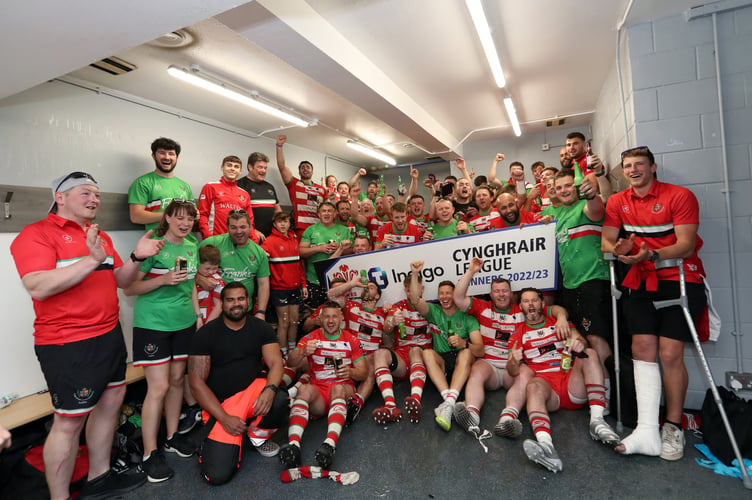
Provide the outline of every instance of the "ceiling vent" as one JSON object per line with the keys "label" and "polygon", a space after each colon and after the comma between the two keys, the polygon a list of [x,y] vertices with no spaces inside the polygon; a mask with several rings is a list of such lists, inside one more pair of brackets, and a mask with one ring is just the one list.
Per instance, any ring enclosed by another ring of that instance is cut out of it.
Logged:
{"label": "ceiling vent", "polygon": [[185,47],[193,43],[194,39],[193,35],[187,29],[182,29],[174,31],[165,34],[147,43],[147,45],[156,47],[172,49]]}
{"label": "ceiling vent", "polygon": [[136,66],[124,60],[114,56],[112,56],[91,64],[89,65],[93,67],[112,75],[121,75],[133,71],[136,67]]}
{"label": "ceiling vent", "polygon": [[558,118],[560,119],[547,120],[546,123],[546,127],[556,127],[564,125],[566,120],[565,118]]}

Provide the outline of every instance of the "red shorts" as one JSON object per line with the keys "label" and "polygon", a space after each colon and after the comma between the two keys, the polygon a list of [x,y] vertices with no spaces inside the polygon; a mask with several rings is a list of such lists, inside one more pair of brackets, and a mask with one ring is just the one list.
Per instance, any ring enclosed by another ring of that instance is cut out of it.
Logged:
{"label": "red shorts", "polygon": [[325,404],[326,411],[328,411],[330,407],[331,394],[331,390],[334,385],[341,384],[349,385],[355,392],[355,385],[353,381],[349,380],[337,382],[317,382],[312,380],[311,383],[312,386],[317,389]]}
{"label": "red shorts", "polygon": [[571,372],[553,371],[555,372],[547,372],[537,373],[536,377],[540,378],[546,381],[559,398],[559,409],[564,409],[573,410],[581,408],[585,406],[586,402],[575,402],[571,400],[568,388],[568,383],[570,378]]}

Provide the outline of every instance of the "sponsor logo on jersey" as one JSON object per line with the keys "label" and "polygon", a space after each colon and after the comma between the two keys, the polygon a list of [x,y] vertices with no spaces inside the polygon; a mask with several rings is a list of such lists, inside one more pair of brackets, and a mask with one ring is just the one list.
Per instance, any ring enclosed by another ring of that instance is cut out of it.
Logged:
{"label": "sponsor logo on jersey", "polygon": [[62,238],[65,242],[66,243],[71,243],[73,242],[73,238],[69,235],[68,234],[64,234],[62,237]]}

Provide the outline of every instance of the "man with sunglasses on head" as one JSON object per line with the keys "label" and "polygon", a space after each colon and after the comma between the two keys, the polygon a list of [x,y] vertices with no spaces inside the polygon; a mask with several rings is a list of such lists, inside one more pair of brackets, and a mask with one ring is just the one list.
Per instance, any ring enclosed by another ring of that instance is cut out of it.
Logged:
{"label": "man with sunglasses on head", "polygon": [[[693,340],[680,305],[657,310],[653,301],[675,299],[680,296],[679,271],[675,266],[656,270],[656,262],[667,259],[683,259],[689,310],[694,322],[701,315],[706,303],[703,281],[705,273],[697,253],[703,243],[697,232],[699,224],[699,206],[695,195],[686,188],[658,181],[655,174],[657,169],[653,153],[645,146],[625,150],[622,154],[622,171],[630,185],[629,189],[613,195],[608,201],[602,233],[601,251],[617,255],[620,261],[631,266],[622,284],[628,289],[623,299],[628,329],[632,337],[632,348],[638,416],[636,429],[615,448],[619,453],[657,456],[670,461],[682,459],[685,442],[682,427],[682,414],[688,383],[688,376],[684,362],[684,344]],[[661,380],[665,391],[666,411],[664,426],[659,434],[659,414],[661,395]],[[655,358],[661,358],[662,372],[657,362]]]}
{"label": "man with sunglasses on head", "polygon": [[[152,158],[155,164],[155,170],[137,178],[131,185],[128,192],[128,199],[131,222],[135,224],[144,224],[147,230],[155,230],[162,217],[162,212],[173,199],[194,200],[190,185],[173,174],[181,149],[180,144],[170,138],[160,137],[151,143]],[[191,233],[188,237],[195,241],[195,236]]]}
{"label": "man with sunglasses on head", "polygon": [[[220,273],[223,280],[227,283],[241,281],[248,291],[248,296],[253,297],[255,287],[258,286],[255,316],[265,321],[270,292],[270,271],[267,253],[251,239],[252,227],[248,211],[238,209],[230,211],[227,216],[227,233],[209,237],[201,242],[201,246],[214,245],[219,248],[221,256]],[[252,301],[249,301],[249,309],[253,307]]]}
{"label": "man with sunglasses on head", "polygon": [[124,395],[127,353],[120,324],[117,288],[127,287],[137,275],[140,262],[160,252],[165,242],[150,239],[151,230],[139,240],[129,259],[123,262],[114,248],[110,237],[90,222],[95,216],[100,203],[100,190],[93,177],[83,172],[74,172],[52,182],[53,203],[47,218],[24,228],[10,246],[22,283],[31,296],[36,317],[34,324],[35,350],[50,393],[54,410],[53,424],[44,446],[45,475],[52,500],[69,498],[69,488],[77,455],[80,435],[85,426],[89,458],[88,479],[81,492],[82,497],[110,498],[136,488],[146,480],[145,474],[118,474],[110,469],[110,454],[114,431]]}

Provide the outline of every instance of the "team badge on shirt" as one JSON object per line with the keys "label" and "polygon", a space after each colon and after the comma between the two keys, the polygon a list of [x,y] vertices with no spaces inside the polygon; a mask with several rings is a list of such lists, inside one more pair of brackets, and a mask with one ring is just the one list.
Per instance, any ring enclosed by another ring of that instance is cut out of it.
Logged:
{"label": "team badge on shirt", "polygon": [[661,213],[662,212],[664,207],[663,204],[659,203],[656,203],[652,208],[652,212],[655,214]]}

